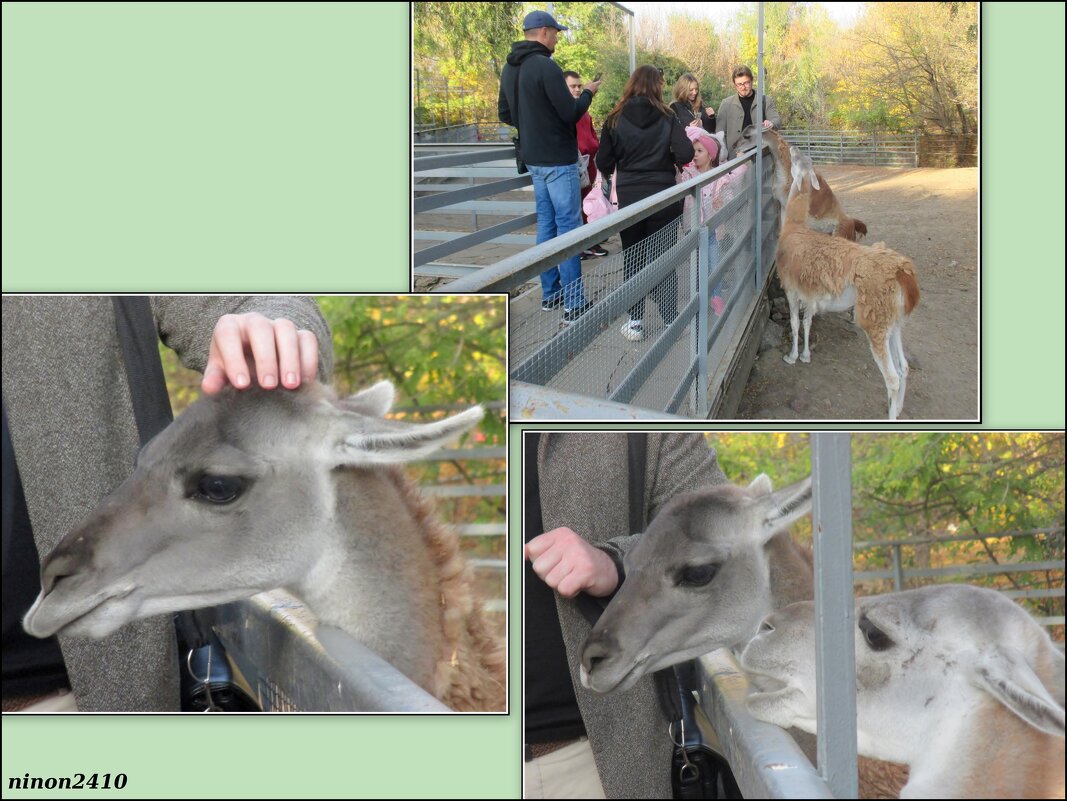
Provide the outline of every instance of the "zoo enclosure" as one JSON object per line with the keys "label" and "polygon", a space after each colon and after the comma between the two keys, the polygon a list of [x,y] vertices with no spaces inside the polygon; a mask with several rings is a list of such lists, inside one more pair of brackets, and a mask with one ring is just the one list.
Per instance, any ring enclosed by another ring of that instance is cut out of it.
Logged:
{"label": "zoo enclosure", "polygon": [[[729,371],[761,297],[776,242],[776,205],[770,191],[771,163],[761,159],[764,178],[762,191],[749,168],[758,160],[753,152],[608,216],[487,267],[450,266],[461,278],[447,285],[447,292],[496,291],[517,288],[551,267],[661,209],[690,197],[689,219],[666,228],[625,252],[585,265],[583,280],[593,307],[573,324],[559,330],[557,316],[544,315],[530,292],[512,300],[511,377],[515,382],[688,417],[705,417],[719,404]],[[415,252],[416,273],[433,258],[502,236],[534,221],[533,207],[501,207],[475,200],[524,186],[530,180],[528,175],[478,185],[472,184],[458,191],[438,186],[413,201],[416,213],[449,207],[523,215],[472,234],[456,235],[442,244]],[[664,323],[638,347],[620,347],[619,323],[640,300],[657,304]],[[465,166],[514,158],[512,147],[416,159],[416,180],[446,166]],[[733,171],[746,172],[719,210],[708,208],[700,190]],[[660,288],[666,281],[676,296],[677,316],[665,312]],[[751,210],[762,193],[762,220]],[[512,419],[522,416],[522,410],[513,409]],[[632,264],[645,265],[634,273]]]}
{"label": "zoo enclosure", "polygon": [[[340,630],[316,630],[316,619],[298,599],[280,589],[218,608],[215,630],[223,644],[239,682],[265,711],[451,712],[449,708],[414,683],[379,656]],[[468,447],[438,451],[427,458],[427,462],[456,461],[467,467],[481,463],[500,465],[499,480],[480,482],[445,480],[431,485],[419,484],[423,494],[435,498],[443,519],[467,542],[498,555],[506,553],[506,524],[503,510],[507,489],[503,466],[506,462],[506,447]],[[487,621],[503,634],[506,624],[506,559],[501,555],[467,558],[475,574],[475,581],[489,599],[486,604]],[[456,517],[456,507],[448,501],[466,498],[501,498],[500,513],[491,523],[473,523]],[[503,402],[485,404],[489,413],[505,414]],[[446,407],[420,407],[419,412],[451,411]],[[398,407],[395,412],[413,412]]]}

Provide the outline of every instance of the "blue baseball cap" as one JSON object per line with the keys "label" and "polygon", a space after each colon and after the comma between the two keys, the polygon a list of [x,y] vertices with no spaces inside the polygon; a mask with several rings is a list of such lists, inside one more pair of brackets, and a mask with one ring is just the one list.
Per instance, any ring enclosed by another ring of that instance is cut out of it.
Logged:
{"label": "blue baseball cap", "polygon": [[523,31],[547,27],[555,28],[560,31],[565,31],[569,28],[559,25],[551,15],[544,11],[537,10],[530,13],[523,20]]}

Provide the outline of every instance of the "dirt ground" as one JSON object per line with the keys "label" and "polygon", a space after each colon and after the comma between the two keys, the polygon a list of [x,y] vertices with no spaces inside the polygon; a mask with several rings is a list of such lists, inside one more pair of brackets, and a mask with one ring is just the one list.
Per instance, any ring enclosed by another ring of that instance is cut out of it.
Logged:
{"label": "dirt ground", "polygon": [[[848,213],[866,223],[870,232],[863,243],[883,242],[911,258],[916,266],[922,298],[903,329],[903,342],[911,366],[901,420],[969,420],[978,418],[978,205],[976,168],[912,169],[847,166],[819,166],[819,171],[828,181]],[[782,360],[791,347],[787,305],[780,289],[775,290],[782,297],[773,307],[764,351],[756,359],[737,416],[746,419],[884,419],[889,411],[884,382],[870,352],[867,336],[841,313],[818,314],[811,325],[811,363],[788,365]]]}

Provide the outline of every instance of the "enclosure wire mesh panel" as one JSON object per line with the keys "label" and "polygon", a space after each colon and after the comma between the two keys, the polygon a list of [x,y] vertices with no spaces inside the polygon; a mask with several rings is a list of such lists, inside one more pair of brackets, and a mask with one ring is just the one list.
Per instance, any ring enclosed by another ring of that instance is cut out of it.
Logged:
{"label": "enclosure wire mesh panel", "polygon": [[701,344],[697,342],[697,298],[699,294],[697,260],[700,226],[708,230],[709,285],[704,293],[709,311],[709,329],[726,306],[753,261],[751,201],[741,202],[711,224],[711,217],[735,197],[750,192],[751,175],[743,169],[719,186],[701,193],[701,213],[695,230],[688,222],[690,209],[655,233],[624,250],[606,257],[582,262],[584,293],[593,306],[575,322],[565,322],[563,307],[541,310],[539,285],[530,288],[538,304],[525,303],[526,317],[511,329],[512,369],[521,364],[520,379],[559,390],[687,416],[696,416],[695,358]]}

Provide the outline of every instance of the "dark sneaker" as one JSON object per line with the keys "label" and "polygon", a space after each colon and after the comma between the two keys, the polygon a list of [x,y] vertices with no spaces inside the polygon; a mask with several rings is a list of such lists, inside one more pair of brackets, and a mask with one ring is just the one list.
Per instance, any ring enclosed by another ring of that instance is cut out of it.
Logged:
{"label": "dark sneaker", "polygon": [[589,253],[593,256],[598,257],[604,257],[609,255],[609,251],[604,248],[600,245],[596,245],[584,252]]}
{"label": "dark sneaker", "polygon": [[581,261],[584,261],[595,256],[590,250],[582,251],[579,255]]}
{"label": "dark sneaker", "polygon": [[571,309],[565,309],[562,316],[562,320],[563,324],[568,324],[575,321],[591,308],[592,308],[593,304],[591,301],[582,306]]}
{"label": "dark sneaker", "polygon": [[542,311],[552,311],[563,306],[563,298],[562,293],[560,293],[551,298],[542,301],[541,306]]}

